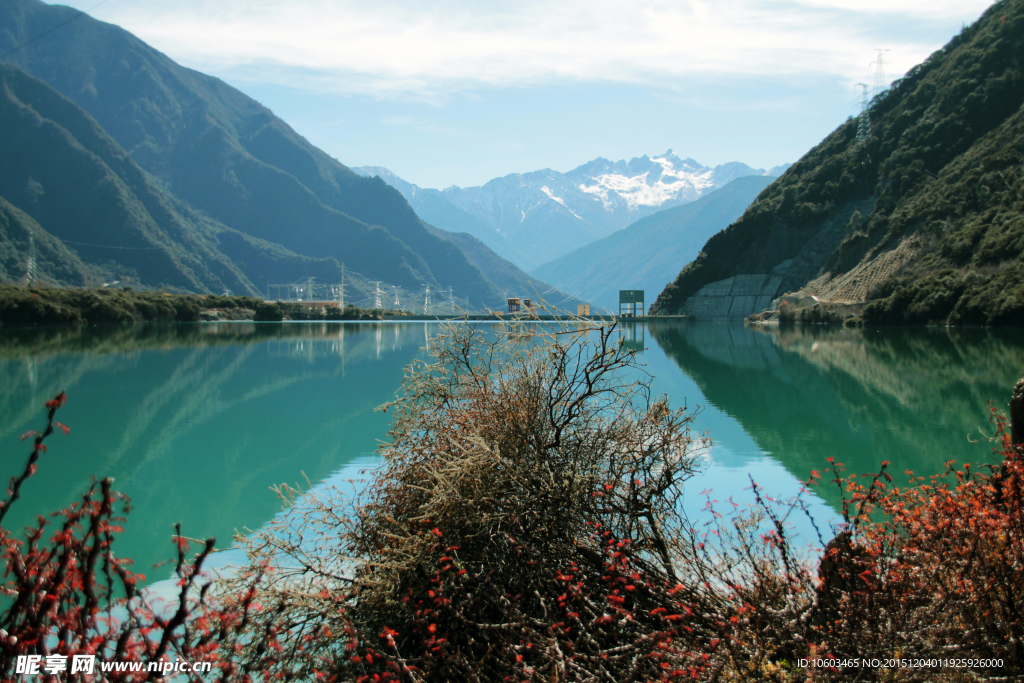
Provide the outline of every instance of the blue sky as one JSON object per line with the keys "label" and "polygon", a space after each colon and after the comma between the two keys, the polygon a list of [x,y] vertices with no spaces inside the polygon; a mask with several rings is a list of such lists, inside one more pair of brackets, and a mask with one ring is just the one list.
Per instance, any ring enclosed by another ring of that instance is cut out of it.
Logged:
{"label": "blue sky", "polygon": [[379,165],[422,187],[473,186],[505,174],[549,168],[564,172],[599,156],[615,160],[672,150],[708,166],[738,160],[762,169],[796,160],[845,118],[858,112],[859,82],[873,84],[876,48],[887,48],[885,72],[890,82],[929,55],[989,7],[989,0],[648,0],[640,3],[617,0],[439,0],[381,0],[371,3],[348,0],[114,0],[70,0],[65,3],[125,28],[182,64],[219,77],[266,105],[308,139],[348,166]]}

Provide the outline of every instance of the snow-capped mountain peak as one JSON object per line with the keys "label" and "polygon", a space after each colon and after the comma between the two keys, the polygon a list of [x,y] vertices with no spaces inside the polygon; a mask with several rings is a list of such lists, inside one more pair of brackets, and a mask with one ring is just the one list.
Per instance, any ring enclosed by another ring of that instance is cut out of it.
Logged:
{"label": "snow-capped mountain peak", "polygon": [[743,170],[736,174],[718,172],[722,167],[704,167],[692,159],[681,159],[670,149],[663,154],[653,157],[644,156],[630,160],[613,163],[603,159],[597,159],[569,172],[580,191],[593,200],[599,201],[605,210],[615,212],[624,209],[634,220],[648,213],[647,208],[660,209],[694,200],[711,189],[724,185],[724,176],[754,175],[764,172],[741,164],[735,164]]}
{"label": "snow-capped mountain peak", "polygon": [[690,202],[742,176],[780,174],[787,167],[778,167],[766,172],[736,161],[709,168],[690,158],[681,158],[669,148],[664,154],[614,161],[599,157],[566,173],[547,169],[526,173],[516,173],[494,179],[479,187],[461,188],[454,186],[442,190],[425,190],[405,182],[385,169],[370,167],[352,169],[362,175],[377,175],[401,191],[425,221],[444,228],[458,216],[461,226],[523,268],[531,268],[609,234],[657,211]]}

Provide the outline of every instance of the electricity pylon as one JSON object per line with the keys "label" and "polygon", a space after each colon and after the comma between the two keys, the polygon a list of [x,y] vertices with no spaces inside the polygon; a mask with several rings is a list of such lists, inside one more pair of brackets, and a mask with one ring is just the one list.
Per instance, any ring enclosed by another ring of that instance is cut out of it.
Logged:
{"label": "electricity pylon", "polygon": [[876,49],[878,54],[876,60],[870,64],[876,66],[872,98],[877,97],[880,93],[886,89],[887,85],[884,73],[884,66],[886,62],[884,60],[884,54],[890,49]]}
{"label": "electricity pylon", "polygon": [[29,255],[27,261],[26,284],[31,285],[35,280],[35,258],[34,235],[30,233]]}
{"label": "electricity pylon", "polygon": [[870,123],[868,110],[867,89],[867,84],[859,83],[856,85],[862,88],[861,101],[861,112],[858,121],[858,125],[856,137],[856,144],[861,145],[867,140],[870,135]]}

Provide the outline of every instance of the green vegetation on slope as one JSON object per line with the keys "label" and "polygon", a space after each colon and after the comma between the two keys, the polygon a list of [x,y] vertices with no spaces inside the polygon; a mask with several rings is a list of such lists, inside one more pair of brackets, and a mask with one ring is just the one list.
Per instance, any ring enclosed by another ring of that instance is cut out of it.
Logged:
{"label": "green vegetation on slope", "polygon": [[208,309],[248,309],[255,321],[308,320],[353,320],[378,318],[380,313],[403,314],[396,311],[371,311],[350,305],[344,308],[329,305],[324,309],[313,308],[290,302],[268,302],[250,297],[208,295],[174,294],[163,292],[142,292],[131,289],[63,289],[44,287],[27,288],[0,284],[0,324],[30,325],[39,324],[163,322],[194,322],[199,320],[201,311]]}
{"label": "green vegetation on slope", "polygon": [[228,289],[256,293],[243,274],[211,244],[195,221],[189,221],[188,210],[162,191],[84,111],[39,80],[8,64],[0,64],[0,126],[7,134],[0,136],[0,156],[6,160],[0,167],[0,195],[33,219],[41,228],[64,243],[64,257],[70,245],[81,261],[93,263],[109,274],[131,277],[143,284],[193,290]]}
{"label": "green vegetation on slope", "polygon": [[[161,188],[76,104],[13,65],[0,63],[0,123],[8,134],[0,138],[0,152],[7,163],[0,166],[0,251],[3,255],[3,280],[20,281],[27,276],[29,256],[35,260],[35,280],[52,284],[90,286],[117,279],[142,287],[254,294],[264,291],[268,282],[287,282],[310,276],[337,282],[342,267],[335,259],[300,256],[284,248],[235,231],[199,213]],[[34,253],[29,244],[29,232],[35,240]]]}
{"label": "green vegetation on slope", "polygon": [[435,234],[455,244],[471,263],[487,274],[488,278],[503,292],[510,296],[519,296],[536,300],[541,297],[559,309],[575,311],[575,306],[584,301],[554,289],[545,282],[526,274],[511,262],[503,258],[480,240],[470,234],[463,232],[454,233],[428,226]]}
{"label": "green vegetation on slope", "polygon": [[[217,79],[186,69],[118,27],[82,17],[11,55],[9,59],[57,89],[90,113],[141,167],[164,183],[171,193],[229,227],[309,257],[331,257],[368,278],[415,290],[423,283],[436,287],[453,287],[457,296],[469,299],[472,305],[498,304],[501,292],[450,242],[430,233],[398,191],[375,179],[362,178],[306,141],[266,108]],[[17,45],[68,19],[74,10],[33,0],[13,0],[0,7],[0,50]]]}
{"label": "green vegetation on slope", "polygon": [[932,322],[1007,324],[1024,313],[1024,218],[1024,141],[1020,109],[1024,96],[1024,0],[1008,0],[994,4],[981,18],[873,101],[869,111],[871,135],[860,145],[856,140],[858,121],[848,120],[770,186],[736,223],[710,239],[698,257],[686,267],[651,307],[654,312],[674,313],[704,285],[741,273],[765,273],[786,259],[795,259],[782,290],[806,288],[833,298],[873,297],[881,300],[865,309],[865,322]]}
{"label": "green vegetation on slope", "polygon": [[83,285],[100,277],[99,269],[86,264],[56,238],[49,234],[33,219],[0,196],[0,281],[19,281],[27,278],[29,259],[33,261],[34,278],[64,286]]}
{"label": "green vegetation on slope", "polygon": [[128,289],[63,289],[43,287],[27,288],[0,285],[0,324],[114,323],[144,321],[165,322],[198,320],[202,308],[254,308],[260,301],[247,297],[211,297],[153,292],[139,292]]}

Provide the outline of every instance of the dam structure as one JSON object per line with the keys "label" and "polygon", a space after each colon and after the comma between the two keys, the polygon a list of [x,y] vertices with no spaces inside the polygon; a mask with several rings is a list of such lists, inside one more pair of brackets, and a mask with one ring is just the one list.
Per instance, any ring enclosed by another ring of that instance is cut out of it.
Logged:
{"label": "dam structure", "polygon": [[681,312],[694,319],[708,321],[730,321],[741,320],[752,314],[762,312],[771,306],[773,299],[777,297],[784,279],[792,264],[792,258],[781,263],[766,274],[742,274],[707,284],[687,300]]}

